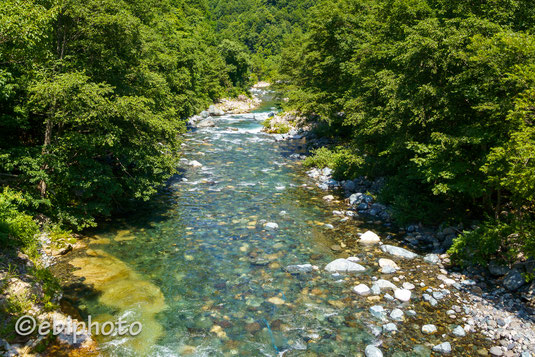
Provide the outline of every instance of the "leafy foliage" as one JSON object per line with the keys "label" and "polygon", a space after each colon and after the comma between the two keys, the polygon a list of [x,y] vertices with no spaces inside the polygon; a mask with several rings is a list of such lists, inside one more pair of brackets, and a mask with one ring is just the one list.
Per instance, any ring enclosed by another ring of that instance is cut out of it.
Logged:
{"label": "leafy foliage", "polygon": [[234,42],[218,42],[213,28],[208,20],[207,5],[173,0],[150,1],[142,0],[26,1],[11,0],[0,3],[0,183],[27,193],[35,201],[42,201],[39,211],[54,217],[62,224],[82,228],[94,225],[96,219],[107,216],[133,202],[150,198],[175,170],[180,134],[185,130],[184,119],[206,107],[211,102],[248,85],[250,60],[242,44]]}
{"label": "leafy foliage", "polygon": [[[498,252],[512,233],[518,234],[517,252],[533,254],[529,247],[533,230],[528,223],[535,215],[533,158],[535,137],[533,130],[535,37],[532,32],[535,16],[527,0],[479,2],[429,0],[338,0],[322,1],[312,8],[305,34],[296,33],[294,44],[285,49],[282,70],[291,90],[289,106],[328,126],[326,131],[345,151],[345,162],[351,156],[358,163],[360,175],[387,178],[387,185],[382,196],[392,203],[400,221],[417,220],[436,223],[455,216],[470,219],[489,219],[482,228],[459,238],[471,250],[476,249],[476,236],[483,236],[481,244],[489,247],[481,256],[487,257]],[[316,153],[310,164],[337,166],[337,154],[324,150]]]}

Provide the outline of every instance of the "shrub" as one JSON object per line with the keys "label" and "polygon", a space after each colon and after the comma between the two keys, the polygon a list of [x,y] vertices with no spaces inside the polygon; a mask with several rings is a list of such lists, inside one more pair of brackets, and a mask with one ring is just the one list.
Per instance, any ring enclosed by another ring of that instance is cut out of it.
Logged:
{"label": "shrub", "polygon": [[23,247],[26,253],[32,256],[36,254],[38,245],[36,237],[39,231],[37,224],[33,221],[32,217],[20,211],[20,207],[27,205],[27,202],[22,194],[15,192],[6,187],[0,195],[0,246],[6,247],[11,246],[19,246]]}
{"label": "shrub", "polygon": [[488,219],[477,228],[468,232],[466,231],[461,235],[457,237],[448,252],[454,261],[461,264],[468,264],[475,263],[482,264],[492,258],[498,258],[503,261],[510,262],[515,262],[520,255],[527,258],[535,256],[535,224],[530,216],[523,219],[511,215],[501,219]]}
{"label": "shrub", "polygon": [[323,147],[313,151],[313,155],[306,158],[304,162],[304,167],[317,167],[321,169],[327,167],[331,168],[333,171],[333,178],[338,180],[347,179],[352,179],[358,176],[360,169],[364,163],[363,159],[352,150],[348,148],[340,146],[336,146],[333,150]]}

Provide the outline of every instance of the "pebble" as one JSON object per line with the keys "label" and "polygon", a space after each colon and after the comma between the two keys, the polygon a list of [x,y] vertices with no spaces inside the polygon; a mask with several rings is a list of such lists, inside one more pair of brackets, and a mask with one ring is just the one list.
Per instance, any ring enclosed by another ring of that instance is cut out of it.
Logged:
{"label": "pebble", "polygon": [[462,326],[457,326],[452,332],[455,336],[459,337],[463,337],[466,336],[466,333]]}
{"label": "pebble", "polygon": [[361,265],[356,263],[355,263],[343,258],[339,258],[329,263],[325,268],[326,271],[334,273],[335,272],[359,272],[367,270]]}
{"label": "pebble", "polygon": [[365,349],[365,356],[368,357],[383,357],[383,354],[380,349],[372,345],[368,345]]}
{"label": "pebble", "polygon": [[396,289],[394,293],[395,298],[403,302],[406,302],[410,300],[411,296],[411,292],[410,290],[402,289]]}
{"label": "pebble", "polygon": [[390,323],[383,325],[383,332],[389,333],[391,332],[398,331],[397,326],[393,323]]}
{"label": "pebble", "polygon": [[370,308],[369,310],[373,317],[380,319],[384,319],[385,317],[385,311],[383,307],[379,305],[375,305],[371,307]]}
{"label": "pebble", "polygon": [[380,238],[378,235],[371,231],[368,231],[366,232],[360,236],[359,243],[364,244],[376,244],[380,242]]}
{"label": "pebble", "polygon": [[400,309],[394,309],[390,314],[390,318],[393,320],[398,321],[402,321],[404,317],[404,314],[402,310]]}
{"label": "pebble", "polygon": [[404,289],[411,290],[415,289],[415,285],[412,285],[414,284],[408,282],[404,282],[402,285]]}
{"label": "pebble", "polygon": [[354,292],[361,296],[365,296],[369,295],[371,291],[369,287],[367,285],[363,284],[356,285],[353,289]]}
{"label": "pebble", "polygon": [[427,324],[427,325],[422,326],[421,331],[425,334],[433,334],[437,332],[437,329],[435,325],[431,324]]}
{"label": "pebble", "polygon": [[447,354],[451,353],[451,344],[448,342],[444,342],[444,343],[437,345],[432,348],[433,351],[436,352],[444,354]]}

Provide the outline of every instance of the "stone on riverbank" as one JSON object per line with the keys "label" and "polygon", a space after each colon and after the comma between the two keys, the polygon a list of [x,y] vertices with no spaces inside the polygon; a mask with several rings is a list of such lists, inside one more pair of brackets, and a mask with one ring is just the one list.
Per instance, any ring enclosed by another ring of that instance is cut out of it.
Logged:
{"label": "stone on riverbank", "polygon": [[381,266],[381,272],[385,274],[390,274],[395,272],[400,269],[398,265],[393,261],[389,259],[382,258],[378,261],[380,268]]}
{"label": "stone on riverbank", "polygon": [[372,345],[368,345],[365,349],[365,356],[368,357],[383,357],[383,354],[380,349]]}
{"label": "stone on riverbank", "polygon": [[364,244],[376,244],[380,242],[380,238],[378,235],[371,231],[368,231],[366,232],[360,236],[359,241],[359,243]]}
{"label": "stone on riverbank", "polygon": [[435,352],[443,354],[447,354],[451,353],[452,347],[451,349],[451,344],[448,342],[444,342],[444,343],[434,346],[432,350]]}
{"label": "stone on riverbank", "polygon": [[353,291],[357,294],[361,296],[366,296],[370,294],[370,289],[367,285],[363,284],[359,284],[353,288]]}
{"label": "stone on riverbank", "polygon": [[398,289],[394,291],[394,297],[399,300],[403,302],[406,302],[410,300],[411,296],[411,292],[410,290],[402,289]]}
{"label": "stone on riverbank", "polygon": [[503,281],[503,285],[510,291],[514,291],[518,289],[527,283],[521,273],[518,270],[514,269],[508,272]]}
{"label": "stone on riverbank", "polygon": [[429,334],[433,334],[437,332],[437,329],[435,325],[431,324],[423,325],[421,329],[422,333],[429,335]]}
{"label": "stone on riverbank", "polygon": [[417,257],[418,257],[418,255],[406,249],[400,247],[389,245],[382,245],[381,248],[382,251],[391,255],[407,259],[413,259]]}
{"label": "stone on riverbank", "polygon": [[338,273],[343,272],[358,272],[365,271],[365,269],[362,265],[355,263],[343,258],[339,258],[329,263],[325,268],[326,271],[333,273],[338,272]]}

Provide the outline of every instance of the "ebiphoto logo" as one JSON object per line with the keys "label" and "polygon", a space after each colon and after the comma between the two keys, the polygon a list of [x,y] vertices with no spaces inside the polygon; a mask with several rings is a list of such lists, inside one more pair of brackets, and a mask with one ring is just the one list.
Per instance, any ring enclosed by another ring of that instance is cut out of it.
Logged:
{"label": "ebiphoto logo", "polygon": [[60,334],[68,334],[73,336],[73,342],[77,343],[77,336],[85,331],[95,335],[112,336],[138,336],[142,331],[143,327],[140,321],[128,323],[121,318],[116,322],[108,321],[101,323],[92,321],[92,317],[88,315],[88,323],[72,320],[70,317],[62,321],[53,320],[52,323],[48,321],[42,321],[38,323],[34,317],[29,315],[24,315],[17,320],[15,328],[18,335],[26,336],[36,332],[41,336],[45,336],[51,333],[56,336]]}

